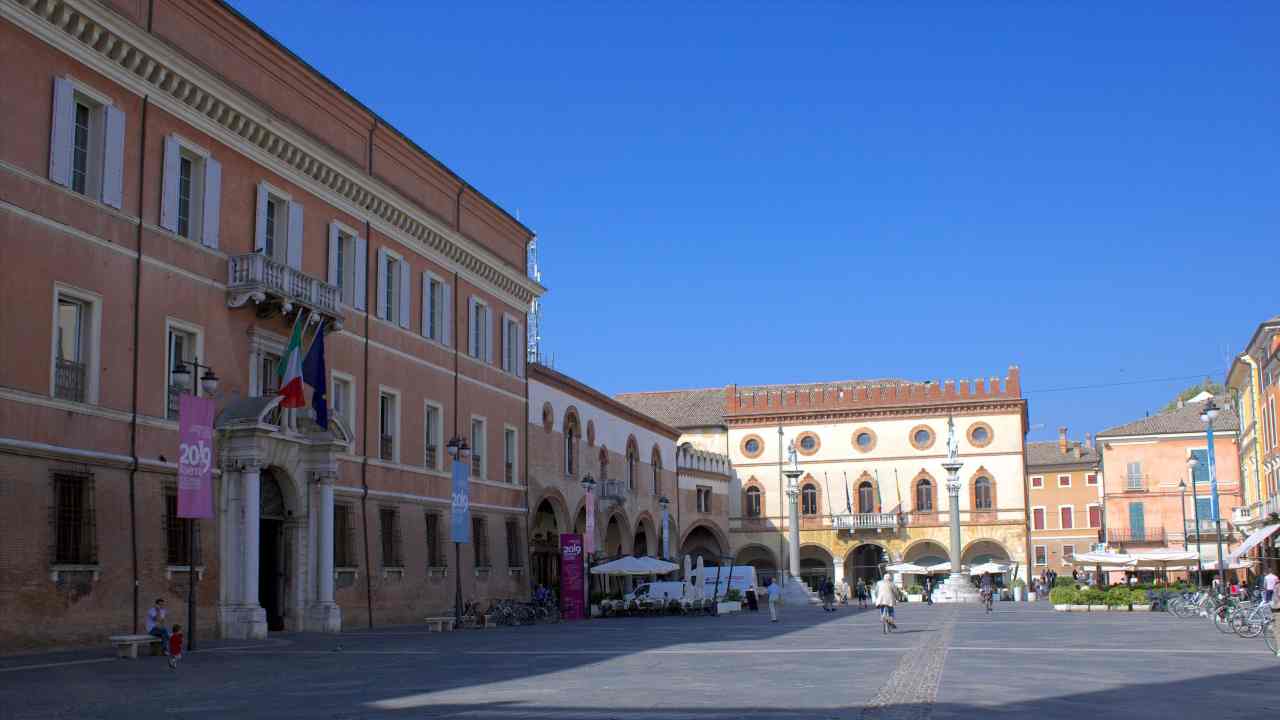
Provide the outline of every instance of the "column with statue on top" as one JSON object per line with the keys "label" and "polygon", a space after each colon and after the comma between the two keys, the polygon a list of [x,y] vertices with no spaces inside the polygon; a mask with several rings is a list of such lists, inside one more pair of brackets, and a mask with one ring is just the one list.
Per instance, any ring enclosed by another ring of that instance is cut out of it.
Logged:
{"label": "column with statue on top", "polygon": [[958,473],[963,464],[958,458],[958,441],[955,433],[954,418],[948,417],[947,459],[941,464],[947,474],[946,486],[950,500],[949,512],[950,520],[950,554],[951,569],[949,577],[933,591],[932,598],[934,602],[980,602],[980,595],[970,580],[969,572],[961,565],[960,491],[962,483]]}

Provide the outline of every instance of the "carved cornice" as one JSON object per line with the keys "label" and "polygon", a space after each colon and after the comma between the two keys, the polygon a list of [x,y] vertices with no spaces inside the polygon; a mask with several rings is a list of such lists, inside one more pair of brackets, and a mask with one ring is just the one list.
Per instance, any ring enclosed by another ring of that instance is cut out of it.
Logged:
{"label": "carved cornice", "polygon": [[836,409],[792,410],[784,412],[756,414],[724,417],[727,427],[775,427],[780,424],[787,425],[801,425],[819,422],[850,422],[862,420],[943,417],[950,415],[960,417],[999,414],[1023,413],[1026,402],[1023,398],[958,404],[941,404],[926,406],[880,407],[842,410]]}
{"label": "carved cornice", "polygon": [[0,0],[0,15],[71,54],[139,94],[152,95],[166,107],[247,153],[267,155],[275,166],[289,172],[288,177],[357,216],[365,217],[408,247],[425,255],[427,249],[434,251],[433,260],[442,256],[463,276],[483,288],[512,299],[524,306],[544,292],[543,287],[486,249],[444,225],[392,189],[293,128],[285,127],[271,112],[136,26],[111,16],[110,10],[77,0]]}

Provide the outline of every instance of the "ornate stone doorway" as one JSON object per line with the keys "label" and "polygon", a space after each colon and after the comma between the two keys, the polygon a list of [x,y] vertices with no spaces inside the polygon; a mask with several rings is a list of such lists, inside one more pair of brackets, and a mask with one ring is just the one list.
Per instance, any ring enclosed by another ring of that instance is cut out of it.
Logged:
{"label": "ornate stone doorway", "polygon": [[284,528],[286,513],[283,493],[272,469],[268,468],[261,472],[259,552],[259,602],[265,612],[268,630],[279,631],[284,629],[286,586],[290,584],[287,571],[287,552]]}

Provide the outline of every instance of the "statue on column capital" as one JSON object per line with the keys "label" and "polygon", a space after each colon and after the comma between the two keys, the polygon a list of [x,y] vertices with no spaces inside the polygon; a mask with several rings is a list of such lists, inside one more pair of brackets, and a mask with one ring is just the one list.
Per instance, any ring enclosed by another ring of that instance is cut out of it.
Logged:
{"label": "statue on column capital", "polygon": [[788,442],[788,446],[787,453],[789,461],[793,470],[798,470],[798,454],[795,445],[794,439]]}
{"label": "statue on column capital", "polygon": [[953,416],[948,416],[947,456],[950,462],[956,462],[958,454],[958,441],[956,437],[954,420]]}

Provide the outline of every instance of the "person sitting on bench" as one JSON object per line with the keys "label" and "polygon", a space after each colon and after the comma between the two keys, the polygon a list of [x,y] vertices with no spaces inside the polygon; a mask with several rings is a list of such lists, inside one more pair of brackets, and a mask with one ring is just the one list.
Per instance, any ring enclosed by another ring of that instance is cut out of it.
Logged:
{"label": "person sitting on bench", "polygon": [[165,623],[166,615],[165,602],[164,598],[156,598],[154,605],[147,611],[146,629],[148,634],[160,638],[162,642],[162,652],[166,655],[170,654],[168,648],[170,632]]}

